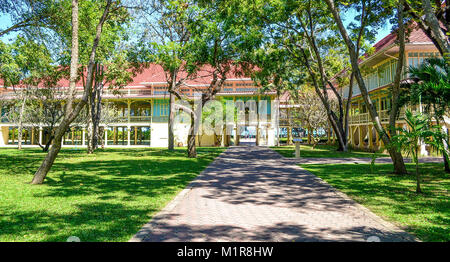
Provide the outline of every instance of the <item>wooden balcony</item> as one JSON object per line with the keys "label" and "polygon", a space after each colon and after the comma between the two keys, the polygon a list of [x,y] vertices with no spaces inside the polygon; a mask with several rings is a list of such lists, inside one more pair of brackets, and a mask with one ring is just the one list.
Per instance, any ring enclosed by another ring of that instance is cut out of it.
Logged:
{"label": "wooden balcony", "polygon": [[[369,114],[370,113],[362,113],[352,116],[351,115],[349,119],[349,123],[350,125],[354,125],[367,124],[372,123],[372,120]],[[378,111],[378,114],[382,123],[388,123],[389,121],[389,111],[387,110]],[[404,120],[405,118],[405,108],[401,108],[399,115],[397,119],[398,120]]]}

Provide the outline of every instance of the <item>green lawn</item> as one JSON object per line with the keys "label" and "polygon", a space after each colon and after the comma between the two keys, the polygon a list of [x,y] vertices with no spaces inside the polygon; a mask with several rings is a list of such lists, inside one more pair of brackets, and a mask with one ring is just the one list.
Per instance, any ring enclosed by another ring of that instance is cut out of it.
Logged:
{"label": "green lawn", "polygon": [[[373,153],[357,150],[351,150],[348,152],[340,152],[336,151],[337,146],[323,145],[318,145],[313,150],[311,145],[301,145],[300,149],[301,157],[308,158],[337,158],[360,157],[368,157],[368,158],[372,157]],[[285,157],[290,157],[288,158],[294,157],[295,153],[295,146],[282,146],[278,147],[270,147]],[[380,156],[388,156],[386,155],[377,154]]]}
{"label": "green lawn", "polygon": [[406,165],[411,175],[399,176],[391,174],[392,170],[392,164],[376,164],[375,173],[371,173],[369,164],[331,164],[327,165],[300,165],[343,192],[378,215],[414,234],[423,241],[450,241],[450,184],[449,175],[444,173],[442,164],[421,164],[420,169],[423,176],[422,189],[425,193],[418,196],[415,192],[415,185],[414,166],[410,164]]}
{"label": "green lawn", "polygon": [[35,186],[29,183],[44,154],[37,149],[25,149],[21,151],[1,148],[0,153],[0,241],[65,241],[70,236],[77,236],[83,241],[128,241],[156,212],[160,210],[210,163],[224,148],[198,148],[198,159],[190,159],[186,157],[185,149],[179,149],[171,153],[164,149],[113,149],[99,150],[95,155],[86,155],[85,150],[64,149],[60,154],[44,185]]}

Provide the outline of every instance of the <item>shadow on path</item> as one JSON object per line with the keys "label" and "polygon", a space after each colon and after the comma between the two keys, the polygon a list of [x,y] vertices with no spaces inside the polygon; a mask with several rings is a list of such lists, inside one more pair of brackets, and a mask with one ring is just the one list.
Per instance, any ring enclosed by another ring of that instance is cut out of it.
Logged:
{"label": "shadow on path", "polygon": [[377,217],[336,191],[317,177],[284,159],[277,153],[267,148],[242,146],[230,148],[212,163],[203,173],[192,182],[188,193],[176,201],[172,208],[159,214],[130,241],[364,241],[371,236],[377,236],[383,241],[403,241],[412,240],[409,235]]}

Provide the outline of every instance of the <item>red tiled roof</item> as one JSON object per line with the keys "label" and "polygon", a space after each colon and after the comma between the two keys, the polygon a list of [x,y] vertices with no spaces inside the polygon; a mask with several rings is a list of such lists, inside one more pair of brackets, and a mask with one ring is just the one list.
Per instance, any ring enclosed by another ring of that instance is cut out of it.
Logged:
{"label": "red tiled roof", "polygon": [[[432,43],[431,39],[427,36],[423,30],[416,24],[418,23],[413,22],[408,26],[412,29],[406,40],[406,44],[423,43]],[[372,46],[375,48],[374,53],[370,55],[366,53],[364,56],[367,59],[360,59],[358,63],[361,63],[369,58],[374,56],[378,54],[383,49],[390,46],[395,43],[397,39],[397,34],[394,32],[392,32]],[[342,71],[337,74],[333,79],[337,76],[341,75],[347,71],[347,69],[343,69]]]}
{"label": "red tiled roof", "polygon": [[[141,72],[136,73],[131,82],[127,84],[127,87],[147,86],[158,83],[159,84],[167,83],[166,75],[163,69],[160,65],[154,64],[150,64],[149,66],[144,68]],[[184,81],[188,85],[209,85],[212,80],[212,76],[213,68],[208,65],[200,69],[195,76],[191,78]],[[232,68],[227,75],[227,79],[244,78],[250,78],[245,76],[239,76],[237,68]],[[69,86],[69,79],[62,79],[59,83],[60,86],[65,87]],[[178,79],[187,78],[187,72],[183,71],[178,74]],[[82,82],[78,80],[77,86],[82,86]]]}
{"label": "red tiled roof", "polygon": [[[410,27],[411,31],[406,40],[406,44],[421,43],[432,43],[432,41],[425,33],[417,24],[418,23],[413,22],[407,27]],[[375,51],[373,55],[370,56],[372,56],[376,55],[380,51],[386,47],[390,46],[390,45],[394,44],[397,39],[397,35],[395,32],[391,32],[391,33],[382,39],[374,45]],[[365,57],[371,57],[366,54]]]}
{"label": "red tiled roof", "polygon": [[[151,87],[154,86],[159,87],[167,85],[166,75],[162,67],[156,64],[151,64],[133,75],[131,82],[126,85],[120,92],[126,96],[149,97],[166,97],[165,90],[156,89]],[[239,95],[256,94],[258,91],[251,78],[245,75],[235,68],[232,68],[228,74],[226,83],[237,83],[233,87],[225,85],[219,93],[223,95]],[[181,87],[181,92],[190,95],[197,91],[208,88],[208,87],[212,80],[213,67],[209,66],[205,66],[199,70],[194,78],[184,80],[185,85]],[[69,80],[65,78],[58,82],[58,87],[67,88],[69,85]],[[82,92],[83,84],[80,79],[76,85],[78,90]],[[186,78],[187,74],[186,72],[180,72],[178,76],[179,79]],[[245,84],[251,82],[251,85],[239,85],[239,83]],[[275,92],[265,92],[265,94],[271,94]],[[129,95],[127,90],[133,92]]]}

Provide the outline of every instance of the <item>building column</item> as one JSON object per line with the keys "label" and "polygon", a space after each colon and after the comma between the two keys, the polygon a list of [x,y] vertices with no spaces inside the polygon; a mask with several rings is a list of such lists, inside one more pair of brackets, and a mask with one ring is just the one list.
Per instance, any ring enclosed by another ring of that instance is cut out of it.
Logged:
{"label": "building column", "polygon": [[104,147],[107,147],[108,143],[108,131],[106,125],[104,128]]}
{"label": "building column", "polygon": [[127,146],[131,146],[131,126],[127,126]]}
{"label": "building column", "polygon": [[[0,129],[0,146],[3,146],[8,144],[9,136],[9,127],[5,126],[1,126]],[[14,135],[13,137],[13,143],[14,141]],[[11,130],[14,132],[14,129]]]}
{"label": "building column", "polygon": [[117,145],[117,127],[114,127],[113,130],[113,144],[116,145]]}
{"label": "building column", "polygon": [[127,101],[128,113],[127,115],[128,119],[128,123],[130,123],[131,119],[131,101],[128,99]]}

